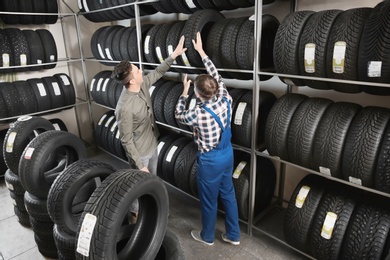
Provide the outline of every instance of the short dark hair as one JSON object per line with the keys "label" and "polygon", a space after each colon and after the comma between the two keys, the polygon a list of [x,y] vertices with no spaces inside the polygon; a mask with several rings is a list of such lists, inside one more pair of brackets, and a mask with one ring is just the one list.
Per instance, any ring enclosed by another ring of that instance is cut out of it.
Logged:
{"label": "short dark hair", "polygon": [[214,97],[218,90],[218,84],[216,80],[211,75],[205,74],[201,74],[196,77],[196,78],[194,83],[196,90],[200,96],[206,99],[210,99]]}
{"label": "short dark hair", "polygon": [[112,71],[111,78],[113,78],[122,83],[122,84],[126,84],[129,82],[122,82],[127,79],[132,69],[132,65],[128,60],[124,60],[119,63],[119,64],[115,66],[114,70]]}

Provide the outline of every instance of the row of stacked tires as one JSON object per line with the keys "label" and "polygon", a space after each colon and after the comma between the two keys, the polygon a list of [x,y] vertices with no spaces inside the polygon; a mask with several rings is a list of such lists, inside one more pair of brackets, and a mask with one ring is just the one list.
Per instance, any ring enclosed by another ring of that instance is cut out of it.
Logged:
{"label": "row of stacked tires", "polygon": [[[256,1],[252,0],[231,0],[227,1],[215,0],[211,1],[207,0],[160,0],[162,1],[149,2],[151,3],[138,4],[140,17],[154,14],[158,12],[165,13],[179,13],[190,14],[203,9],[212,9],[220,11],[225,10],[230,10],[254,6]],[[104,2],[91,0],[83,1],[79,1],[79,7],[80,11],[89,21],[96,22],[100,22],[120,20],[134,18],[135,16],[135,5],[130,3],[134,3],[137,1],[131,0],[119,0]],[[263,4],[268,4],[274,2],[274,0],[263,1]],[[101,9],[108,9],[98,12],[89,13],[87,12],[99,10]]]}
{"label": "row of stacked tires", "polygon": [[47,209],[47,196],[52,183],[58,175],[66,169],[69,165],[78,160],[86,157],[86,149],[83,142],[76,136],[64,130],[57,130],[50,121],[40,117],[23,116],[10,125],[5,137],[3,147],[3,157],[8,169],[5,174],[6,185],[10,192],[14,205],[14,210],[19,222],[24,226],[31,226],[34,232],[34,238],[39,250],[43,256],[54,258],[58,258],[58,253],[56,245],[56,239],[53,233],[53,228],[54,224],[49,215]]}
{"label": "row of stacked tires", "polygon": [[301,94],[286,94],[278,99],[269,114],[266,124],[265,134],[266,146],[269,154],[313,170],[363,186],[390,193],[389,142],[390,132],[390,109],[386,108],[373,106],[361,107],[360,105],[348,102],[334,102],[328,99],[315,97],[311,98]]}
{"label": "row of stacked tires", "polygon": [[[150,89],[151,99],[156,120],[161,123],[187,131],[192,131],[189,127],[178,122],[175,118],[175,108],[183,89],[182,82],[173,81],[162,78],[153,84]],[[250,148],[251,144],[252,126],[252,91],[243,89],[230,89],[229,92],[233,99],[232,124],[232,142],[237,145]],[[110,78],[111,71],[102,71],[95,75],[91,82],[91,95],[94,99],[94,101],[108,107],[115,108],[118,99],[123,88],[123,85]],[[112,152],[122,158],[122,152],[118,152],[118,149],[107,147],[118,147],[117,141],[119,135],[117,128],[116,121],[107,121],[114,112],[107,112],[110,116],[105,115],[97,124],[96,139],[101,146]],[[265,124],[269,113],[277,98],[271,93],[267,91],[260,91],[260,97],[259,120],[258,125],[259,129],[258,134],[258,148],[263,151],[265,148],[264,142]],[[198,101],[191,85],[187,105],[187,109],[195,106]],[[107,145],[103,144],[108,141]]]}
{"label": "row of stacked tires", "polygon": [[[82,159],[72,164],[57,176],[49,191],[47,209],[50,216],[54,223],[53,231],[58,251],[59,259],[117,259],[119,255],[127,259],[183,259],[183,253],[180,242],[174,234],[167,228],[168,214],[168,194],[164,183],[156,176],[132,169],[124,169],[116,170],[110,165],[106,163],[88,159]],[[138,219],[134,222],[129,218],[128,210],[132,203],[138,199],[139,206]],[[96,222],[90,233],[86,235],[85,230],[91,227],[91,223],[95,218]]]}
{"label": "row of stacked tires", "polygon": [[[219,11],[209,9],[197,11],[186,20],[155,24],[145,24],[141,26],[142,48],[141,54],[144,62],[159,64],[173,52],[177,45],[181,36],[185,35],[185,45],[188,49],[185,53],[176,58],[176,65],[187,67],[204,67],[199,55],[193,47],[191,41],[196,38],[196,32],[201,32],[205,50],[218,68],[249,70],[253,69],[254,52],[253,48],[254,38],[254,21],[248,17],[232,18],[225,18]],[[115,61],[126,60],[139,61],[136,27],[126,27],[119,25],[100,27],[92,36],[90,45],[94,57],[99,60]],[[280,22],[273,15],[263,15],[263,21],[261,43],[261,63],[259,64],[262,69],[273,69],[273,49],[275,36]],[[247,79],[252,79],[254,75],[242,73],[223,71],[223,76],[228,78]],[[192,70],[184,68],[171,68],[171,70],[180,72],[201,73],[197,70]],[[101,61],[104,64],[113,66],[117,63]],[[271,77],[263,76],[262,81]]]}
{"label": "row of stacked tires", "polygon": [[[14,0],[2,0],[0,4],[0,12],[9,12],[30,13],[25,15],[19,14],[10,14],[4,13],[0,14],[1,20],[6,24],[21,24],[26,25],[33,24],[37,25],[48,24],[53,24],[57,22],[58,18],[58,7],[57,0],[36,0],[32,1]],[[47,15],[44,13],[52,13]],[[35,15],[30,14],[33,13]]]}
{"label": "row of stacked tires", "polygon": [[364,193],[364,191],[332,181],[319,175],[309,174],[302,179],[294,190],[284,216],[284,233],[286,241],[294,247],[311,255],[316,259],[385,259],[389,254],[389,247],[390,215],[388,198],[377,195]]}
{"label": "row of stacked tires", "polygon": [[[276,73],[346,80],[382,83],[389,83],[390,68],[389,57],[389,41],[388,28],[390,8],[390,1],[382,1],[373,8],[355,8],[344,11],[338,10],[326,10],[317,12],[309,11],[300,11],[292,13],[283,19],[280,25],[275,38],[274,55]],[[390,89],[385,87],[373,87],[369,85],[349,84],[337,82],[320,81],[309,79],[302,79],[283,77],[282,80],[288,84],[299,86],[307,86],[318,89],[332,89],[336,91],[348,93],[358,93],[363,91],[367,93],[379,95],[390,95]]]}
{"label": "row of stacked tires", "polygon": [[[58,59],[56,43],[54,38],[50,31],[45,29],[27,30],[21,30],[17,28],[6,28],[4,29],[0,29],[0,73],[35,71],[45,69],[51,69],[55,67]],[[18,66],[14,68],[13,66]]]}
{"label": "row of stacked tires", "polygon": [[75,89],[71,79],[67,74],[59,73],[54,75],[41,78],[32,78],[25,81],[4,82],[0,83],[0,118],[5,118],[46,111],[47,110],[61,108],[67,106],[74,105],[76,102],[76,98]]}

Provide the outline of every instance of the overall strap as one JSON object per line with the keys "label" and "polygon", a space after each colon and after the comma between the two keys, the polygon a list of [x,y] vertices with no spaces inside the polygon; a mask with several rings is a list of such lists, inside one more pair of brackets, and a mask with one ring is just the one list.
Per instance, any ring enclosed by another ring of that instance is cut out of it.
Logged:
{"label": "overall strap", "polygon": [[[223,132],[225,129],[225,128],[222,123],[219,117],[209,108],[204,105],[202,107],[213,116],[213,117],[217,122],[222,130]],[[227,97],[223,97],[223,101],[224,100],[228,103],[228,107],[227,122],[227,127],[229,127],[230,123],[230,106],[227,99],[225,98]]]}

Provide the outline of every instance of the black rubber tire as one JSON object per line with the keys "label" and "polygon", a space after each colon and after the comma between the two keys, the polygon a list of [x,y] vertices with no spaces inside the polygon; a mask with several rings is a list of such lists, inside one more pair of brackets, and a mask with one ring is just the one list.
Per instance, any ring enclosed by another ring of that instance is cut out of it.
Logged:
{"label": "black rubber tire", "polygon": [[[330,78],[345,80],[358,80],[358,65],[359,45],[365,23],[373,8],[353,8],[355,9],[350,9],[343,12],[336,18],[331,30],[328,41],[326,55],[326,63],[327,77]],[[346,93],[358,93],[362,91],[362,87],[357,84],[346,84],[334,82],[329,82],[328,84],[333,90]],[[334,58],[334,52],[335,48],[341,48],[334,45],[340,42],[345,43],[347,47],[345,51],[344,64],[337,64]]]}
{"label": "black rubber tire", "polygon": [[[382,1],[375,6],[365,23],[362,35],[360,42],[358,58],[358,80],[363,81],[383,83],[387,83],[390,76],[390,66],[389,59],[390,61],[389,42],[389,28],[387,25],[389,24],[390,6],[390,1]],[[382,87],[362,86],[364,92],[376,95],[390,95],[390,88]],[[369,73],[370,69],[370,63],[373,61],[381,61],[379,76],[375,70]]]}
{"label": "black rubber tire", "polygon": [[291,120],[288,135],[287,150],[289,154],[289,161],[305,167],[310,167],[311,154],[314,146],[314,137],[318,127],[321,118],[333,101],[323,98],[311,98],[302,102],[295,112]]}
{"label": "black rubber tire", "polygon": [[[127,46],[127,50],[130,56],[130,60],[134,61],[138,61],[140,60],[138,52],[138,40],[135,27],[134,29],[130,35],[129,41]],[[145,53],[143,49],[146,38],[149,31],[154,25],[152,24],[145,24],[141,25],[141,37],[140,42],[141,52],[140,50],[142,61],[146,62],[147,60],[145,56]]]}
{"label": "black rubber tire", "polygon": [[[0,54],[1,52],[0,59],[0,65],[2,68],[6,67],[13,66],[13,62],[11,44],[9,40],[7,35],[4,30],[0,30]],[[8,69],[1,69],[0,72],[3,73],[8,73],[12,72],[12,69],[10,68]]]}
{"label": "black rubber tire", "polygon": [[283,226],[284,235],[287,243],[304,252],[308,252],[309,234],[310,236],[313,221],[315,221],[314,216],[325,190],[326,186],[331,184],[328,179],[314,174],[308,174],[298,184],[292,194],[284,216]]}
{"label": "black rubber tire", "polygon": [[192,165],[196,163],[197,155],[198,151],[196,143],[191,141],[184,147],[178,155],[175,163],[174,170],[174,182],[178,188],[187,193],[191,195],[190,182],[190,177]]}
{"label": "black rubber tire", "polygon": [[346,138],[342,161],[342,175],[343,179],[349,181],[351,177],[360,180],[362,185],[366,187],[374,187],[374,178],[375,168],[378,157],[380,145],[383,139],[385,130],[390,118],[390,110],[386,108],[376,107],[364,107],[356,115],[351,124]]}
{"label": "black rubber tire", "polygon": [[[46,6],[46,1],[44,0],[36,0],[32,1],[34,13],[47,13],[48,11],[47,7]],[[37,25],[41,25],[45,23],[46,21],[46,16],[44,15],[34,15],[33,18],[33,24]]]}
{"label": "black rubber tire", "polygon": [[61,229],[57,226],[59,225],[54,224],[53,231],[53,236],[58,253],[59,259],[64,260],[68,260],[75,259],[76,245],[75,240],[76,242],[76,238],[75,235],[71,235],[65,232]]}
{"label": "black rubber tire", "polygon": [[203,67],[203,63],[200,58],[198,52],[194,48],[192,42],[193,38],[195,41],[197,32],[201,33],[203,44],[207,41],[207,36],[213,24],[218,21],[224,18],[224,17],[219,11],[208,9],[198,11],[193,14],[188,18],[184,27],[182,33],[185,37],[185,47],[187,48],[186,55],[188,58],[191,66],[199,67]]}
{"label": "black rubber tire", "polygon": [[56,246],[54,240],[53,236],[50,238],[42,238],[36,234],[34,234],[34,239],[37,246],[39,252],[45,257],[52,259],[58,259],[58,255]]}
{"label": "black rubber tire", "polygon": [[[26,38],[28,45],[30,58],[29,56],[29,64],[27,65],[31,65],[40,64],[44,62],[44,55],[43,44],[38,34],[33,30],[24,30],[22,31]],[[44,66],[37,65],[39,66],[35,66],[29,67],[30,72],[31,71],[35,71],[42,70]]]}
{"label": "black rubber tire", "polygon": [[54,64],[49,64],[43,65],[44,69],[52,69],[56,67],[58,58],[57,48],[55,40],[51,32],[45,29],[37,29],[36,31],[40,37],[42,44],[43,42],[44,50],[44,63],[52,63]]}
{"label": "black rubber tire", "polygon": [[252,91],[246,91],[246,93],[238,100],[238,104],[236,109],[232,115],[231,125],[232,137],[232,143],[245,147],[249,148],[251,147],[252,125]]}
{"label": "black rubber tire", "polygon": [[29,57],[30,57],[27,40],[26,38],[20,29],[16,28],[7,28],[3,29],[7,35],[11,45],[12,52],[14,63],[13,61],[14,66],[23,66],[18,68],[13,68],[14,73],[15,72],[23,72],[28,70],[28,68],[24,66],[28,64],[29,64]]}
{"label": "black rubber tire", "polygon": [[288,135],[291,122],[295,112],[303,101],[309,97],[301,94],[285,94],[276,101],[271,110],[268,117],[266,122],[265,135],[265,145],[267,150],[269,154],[273,156],[277,156],[284,160],[288,160],[289,154],[287,149]]}
{"label": "black rubber tire", "polygon": [[261,150],[259,151],[264,151],[266,148],[265,134],[266,130],[266,123],[271,110],[277,100],[276,96],[270,92],[261,90],[259,95],[259,99],[260,108],[259,106],[258,124],[257,149]]}
{"label": "black rubber tire", "polygon": [[191,138],[187,137],[180,137],[172,142],[165,153],[161,163],[162,171],[161,170],[162,175],[162,179],[171,184],[175,186],[177,186],[175,182],[174,174],[176,162],[179,155],[185,146],[190,142],[191,142]]}
{"label": "black rubber tire", "polygon": [[51,13],[54,15],[46,15],[46,18],[45,23],[48,24],[54,24],[57,22],[58,18],[58,17],[57,13],[59,12],[58,7],[57,1],[55,0],[46,0],[47,13]]}
{"label": "black rubber tire", "polygon": [[176,85],[172,87],[170,91],[168,93],[164,103],[164,107],[163,109],[165,122],[170,125],[174,127],[178,127],[177,120],[176,122],[175,115],[175,111],[176,105],[182,93],[183,89],[183,83],[177,83]]}
{"label": "black rubber tire", "polygon": [[49,119],[49,120],[52,124],[55,130],[57,130],[68,131],[68,130],[65,123],[59,118],[52,118],[54,119]]}
{"label": "black rubber tire", "polygon": [[158,252],[156,257],[153,259],[158,260],[183,260],[185,259],[185,255],[180,241],[173,231],[167,227],[165,235],[160,248]]}
{"label": "black rubber tire", "polygon": [[65,106],[74,105],[76,104],[76,97],[75,88],[71,79],[67,74],[63,73],[56,73],[58,74],[54,74],[53,76],[57,81],[61,88],[63,93],[64,103]]}
{"label": "black rubber tire", "polygon": [[19,178],[18,175],[14,174],[10,169],[7,169],[5,172],[4,177],[6,186],[9,191],[20,196],[24,196],[25,190],[21,183]]}
{"label": "black rubber tire", "polygon": [[33,218],[38,221],[48,222],[52,222],[52,221],[47,211],[47,200],[45,199],[41,199],[37,197],[26,191],[24,195],[24,200],[27,211],[31,217],[29,218]]}
{"label": "black rubber tire", "polygon": [[390,229],[390,213],[382,207],[376,207],[366,204],[357,205],[350,220],[349,221],[348,226],[343,243],[343,248],[341,254],[341,259],[351,260],[354,259],[364,259],[368,258],[377,259],[383,259],[388,255],[388,251],[386,249],[387,239]]}
{"label": "black rubber tire", "polygon": [[374,188],[377,190],[382,191],[388,193],[390,193],[390,166],[389,164],[390,160],[389,155],[390,157],[390,127],[388,126],[387,125],[386,129],[383,134],[383,138],[380,146],[379,151],[378,159],[376,163],[374,177],[375,184]]}
{"label": "black rubber tire", "polygon": [[[299,53],[300,75],[326,78],[326,65],[325,63],[327,55],[326,51],[328,41],[332,26],[337,17],[342,11],[340,10],[331,9],[317,12],[310,16],[300,37],[299,48]],[[324,81],[308,80],[304,80],[304,83],[308,86],[317,89],[330,89],[329,85]],[[306,51],[306,44],[315,44],[315,48],[313,60],[311,60],[311,64],[306,65],[305,55]]]}
{"label": "black rubber tire", "polygon": [[49,191],[47,200],[48,202],[47,208],[51,219],[60,229],[69,234],[76,235],[80,217],[84,209],[86,203],[99,183],[116,170],[110,165],[106,163],[93,160],[80,160],[73,163],[55,179]]}
{"label": "black rubber tire", "polygon": [[171,145],[176,139],[180,138],[180,135],[171,133],[170,133],[166,135],[161,135],[158,141],[158,156],[157,175],[162,178],[163,178],[163,170],[162,166],[165,156],[166,153],[168,149]]}
{"label": "black rubber tire", "polygon": [[[254,21],[247,19],[241,26],[236,39],[236,58],[237,64],[239,69],[248,70],[253,70],[254,52]],[[263,22],[261,26],[264,26]],[[262,38],[263,40],[263,35]]]}
{"label": "black rubber tire", "polygon": [[12,82],[13,87],[16,89],[19,95],[20,101],[19,105],[21,109],[22,114],[29,114],[33,113],[38,112],[38,106],[33,89],[31,88],[29,83],[26,81],[17,80],[19,81],[16,81]]}
{"label": "black rubber tire", "polygon": [[[320,204],[318,207],[314,217],[314,221],[312,225],[312,229],[308,239],[309,245],[308,249],[312,256],[318,259],[336,259],[340,256],[342,245],[348,225],[356,203],[354,199],[352,199],[352,194],[348,194],[345,189],[341,193],[342,186],[337,186],[341,191],[330,190],[324,194]],[[325,219],[329,211],[336,214],[337,218],[333,227],[332,233],[329,239],[325,238],[320,234],[323,227]]]}
{"label": "black rubber tire", "polygon": [[30,116],[22,116],[17,119],[14,123],[10,125],[6,135],[4,145],[2,148],[5,162],[9,169],[16,175],[18,175],[18,170],[20,158],[25,148],[29,143],[30,141],[34,139],[37,135],[49,130],[54,130],[53,125],[46,119],[40,117]]}
{"label": "black rubber tire", "polygon": [[325,174],[329,174],[334,177],[341,178],[341,170],[342,156],[348,131],[354,117],[360,111],[361,106],[357,104],[345,102],[338,102],[331,105],[322,116],[317,129],[314,139],[314,144],[311,159],[308,160],[311,162],[310,168],[314,170],[319,171]]}
{"label": "black rubber tire", "polygon": [[[19,3],[18,1],[10,0],[3,0],[1,4],[1,10],[3,10],[7,12],[19,12]],[[19,15],[3,14],[1,16],[2,21],[6,24],[19,24]]]}
{"label": "black rubber tire", "polygon": [[158,64],[159,62],[156,52],[154,48],[154,44],[157,38],[158,31],[166,24],[157,24],[148,30],[148,31],[143,43],[143,49],[145,58],[147,62],[152,63]]}
{"label": "black rubber tire", "polygon": [[12,83],[8,82],[2,82],[0,85],[0,92],[5,102],[6,107],[6,111],[8,111],[8,116],[13,117],[22,115],[22,109],[21,102],[22,104],[19,94],[19,92]]}
{"label": "black rubber tire", "polygon": [[71,164],[77,160],[85,158],[87,154],[86,149],[82,140],[73,134],[68,132],[63,131],[51,130],[43,133],[34,138],[26,147],[20,159],[19,166],[19,175],[21,183],[26,190],[35,196],[46,200],[50,188],[55,178]]}
{"label": "black rubber tire", "polygon": [[0,177],[4,177],[5,173],[7,170],[8,169],[6,164],[5,164],[3,152],[3,148],[6,134],[8,130],[8,128],[7,128],[0,130]]}
{"label": "black rubber tire", "polygon": [[34,92],[35,97],[37,101],[38,107],[38,111],[40,112],[45,111],[51,109],[51,102],[52,104],[51,98],[45,85],[42,79],[36,78],[34,79],[28,79],[27,81]]}
{"label": "black rubber tire", "polygon": [[177,83],[176,81],[167,81],[167,82],[158,88],[155,89],[153,94],[155,94],[156,95],[153,101],[153,109],[156,120],[162,123],[168,123],[165,121],[164,112],[164,105],[166,101],[165,101],[167,97],[169,92]]}
{"label": "black rubber tire", "polygon": [[46,76],[48,77],[42,77],[41,79],[45,85],[52,102],[51,103],[51,109],[61,108],[65,105],[65,101],[64,94],[56,78],[51,76]]}
{"label": "black rubber tire", "polygon": [[53,231],[54,223],[51,221],[47,221],[37,220],[30,216],[30,221],[33,232],[41,238],[44,239],[52,239],[53,237]]}
{"label": "black rubber tire", "polygon": [[14,212],[17,218],[17,221],[24,227],[29,228],[31,227],[30,218],[28,212],[24,211],[20,211],[18,208],[14,207]]}
{"label": "black rubber tire", "polygon": [[[307,20],[316,12],[312,11],[296,11],[298,12],[293,12],[285,17],[280,24],[275,37],[273,53],[275,69],[277,73],[283,74],[300,75],[299,56],[299,43],[300,37],[304,29]],[[280,79],[286,83],[290,85],[302,86],[305,84],[302,79],[289,78],[281,77]]]}
{"label": "black rubber tire", "polygon": [[[81,219],[84,220],[86,214],[91,214],[97,217],[97,221],[92,234],[88,258],[76,252],[76,259],[116,259],[120,254],[120,258],[129,259],[129,257],[136,259],[155,259],[163,240],[168,220],[168,194],[165,186],[161,179],[154,175],[137,170],[128,169],[126,170],[119,170],[109,176],[95,191],[92,195],[85,208]],[[138,218],[135,225],[128,225],[128,207],[138,198],[139,206]],[[78,235],[76,235],[76,244],[79,244],[79,236],[83,221],[81,221],[78,230]]]}

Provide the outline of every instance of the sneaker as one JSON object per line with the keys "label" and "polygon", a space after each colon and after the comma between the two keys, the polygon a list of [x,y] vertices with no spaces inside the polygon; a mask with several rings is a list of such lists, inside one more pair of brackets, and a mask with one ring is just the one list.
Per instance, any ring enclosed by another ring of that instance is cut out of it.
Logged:
{"label": "sneaker", "polygon": [[221,236],[223,241],[227,243],[229,243],[233,245],[239,245],[240,243],[240,241],[233,241],[228,238],[227,237],[225,233],[224,232]]}
{"label": "sneaker", "polygon": [[192,231],[191,232],[191,236],[192,236],[194,240],[201,242],[207,245],[211,246],[215,243],[213,242],[207,242],[202,239],[200,233],[200,231],[194,230]]}

